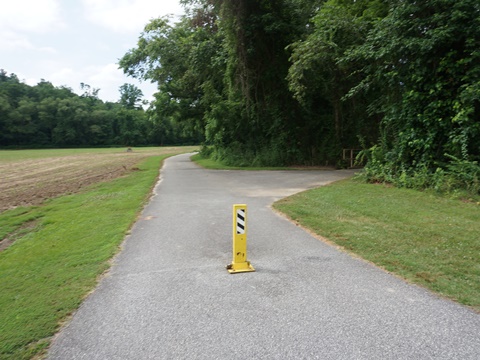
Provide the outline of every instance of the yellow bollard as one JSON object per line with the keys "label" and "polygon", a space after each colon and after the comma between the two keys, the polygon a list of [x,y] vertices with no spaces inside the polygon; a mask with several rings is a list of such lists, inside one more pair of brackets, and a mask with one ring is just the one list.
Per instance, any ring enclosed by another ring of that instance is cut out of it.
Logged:
{"label": "yellow bollard", "polygon": [[251,272],[255,270],[247,260],[247,205],[243,204],[233,205],[233,260],[231,264],[227,265],[227,269],[230,273]]}

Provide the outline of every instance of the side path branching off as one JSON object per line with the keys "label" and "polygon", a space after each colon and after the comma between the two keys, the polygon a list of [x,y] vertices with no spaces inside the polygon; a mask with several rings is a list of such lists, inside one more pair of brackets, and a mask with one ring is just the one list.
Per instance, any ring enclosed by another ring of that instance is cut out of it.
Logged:
{"label": "side path branching off", "polygon": [[[355,179],[344,180],[322,187],[300,193],[276,202],[273,207],[313,233],[349,252],[359,256],[390,272],[443,296],[468,306],[480,313],[480,236],[480,202],[462,200],[456,197],[442,195],[431,191],[420,191],[412,189],[401,189],[381,184],[367,184],[357,175]],[[204,167],[214,169],[230,168],[221,163],[196,155],[192,158]]]}
{"label": "side path branching off", "polygon": [[465,202],[431,193],[408,189],[400,189],[379,184],[366,184],[354,179],[350,179],[327,186],[301,193],[277,202],[274,207],[287,215],[296,222],[344,249],[361,257],[401,277],[474,309],[480,312],[480,264],[479,260],[480,248],[480,203]]}

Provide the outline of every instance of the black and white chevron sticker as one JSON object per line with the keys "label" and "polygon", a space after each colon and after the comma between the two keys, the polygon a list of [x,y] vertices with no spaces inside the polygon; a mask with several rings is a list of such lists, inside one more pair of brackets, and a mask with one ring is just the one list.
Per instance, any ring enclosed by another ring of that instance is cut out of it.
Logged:
{"label": "black and white chevron sticker", "polygon": [[236,233],[239,235],[245,234],[245,209],[237,209],[236,220],[237,225],[236,226]]}

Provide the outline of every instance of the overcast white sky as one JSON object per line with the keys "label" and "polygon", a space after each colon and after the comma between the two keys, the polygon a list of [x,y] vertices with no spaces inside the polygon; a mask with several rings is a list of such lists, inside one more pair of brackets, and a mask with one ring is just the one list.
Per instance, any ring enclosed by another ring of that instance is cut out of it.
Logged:
{"label": "overcast white sky", "polygon": [[118,88],[125,83],[132,83],[141,88],[148,101],[157,87],[147,82],[140,83],[134,79],[124,76],[116,63],[129,49],[134,48],[141,32],[150,19],[169,14],[181,15],[183,11],[177,0],[0,0],[0,69],[13,73],[30,85],[35,85],[43,78],[57,86],[66,85],[81,94],[79,83],[83,82],[95,88],[100,88],[99,97],[106,101],[118,101],[119,95]]}

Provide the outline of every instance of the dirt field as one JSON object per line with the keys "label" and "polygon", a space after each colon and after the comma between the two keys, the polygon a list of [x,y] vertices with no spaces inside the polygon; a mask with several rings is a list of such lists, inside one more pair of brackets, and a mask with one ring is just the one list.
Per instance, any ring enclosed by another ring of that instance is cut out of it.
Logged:
{"label": "dirt field", "polygon": [[139,162],[149,156],[184,152],[193,148],[149,148],[128,152],[124,149],[116,149],[109,153],[94,153],[12,161],[0,161],[0,212],[20,206],[38,205],[47,199],[66,194],[74,193],[89,185],[99,182],[107,181],[121,176],[134,169]]}

